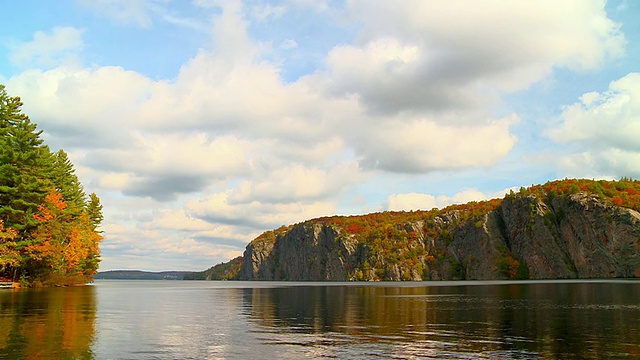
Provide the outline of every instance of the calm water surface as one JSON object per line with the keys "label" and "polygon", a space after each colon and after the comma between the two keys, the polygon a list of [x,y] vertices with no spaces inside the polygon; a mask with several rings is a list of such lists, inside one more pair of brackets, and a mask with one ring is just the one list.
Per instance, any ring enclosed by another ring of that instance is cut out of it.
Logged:
{"label": "calm water surface", "polygon": [[0,359],[209,359],[226,358],[249,359],[360,358],[564,359],[640,358],[640,281],[542,282],[502,283],[496,282],[381,283],[371,284],[235,282],[122,281],[103,280],[85,287],[19,291],[0,289]]}

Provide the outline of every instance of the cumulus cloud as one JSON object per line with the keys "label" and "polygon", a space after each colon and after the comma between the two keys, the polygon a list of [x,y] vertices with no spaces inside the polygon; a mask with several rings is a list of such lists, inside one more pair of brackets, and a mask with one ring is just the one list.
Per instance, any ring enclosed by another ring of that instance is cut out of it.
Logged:
{"label": "cumulus cloud", "polygon": [[357,143],[357,149],[362,156],[361,164],[366,168],[380,169],[395,172],[421,173],[441,169],[450,169],[479,166],[490,166],[509,153],[517,138],[509,132],[509,126],[519,120],[514,114],[508,118],[494,121],[484,124],[461,126],[453,126],[441,125],[431,120],[397,121],[388,121],[379,125],[372,125],[369,133],[358,134]]}
{"label": "cumulus cloud", "polygon": [[88,68],[77,69],[63,66],[46,71],[38,70],[28,70],[9,79],[7,86],[13,92],[20,95],[25,101],[24,110],[44,129],[49,146],[71,148],[76,147],[89,148],[104,147],[117,148],[132,141],[126,131],[137,128],[140,119],[137,115],[138,108],[150,93],[153,82],[140,74],[120,67],[106,66],[94,69]]}
{"label": "cumulus cloud", "polygon": [[196,217],[212,223],[217,223],[250,227],[256,229],[269,229],[302,221],[312,218],[335,214],[336,206],[330,202],[302,202],[273,203],[254,201],[240,203],[234,202],[230,199],[230,192],[223,192],[209,195],[186,203],[185,208],[189,213]]}
{"label": "cumulus cloud", "polygon": [[209,224],[202,220],[191,216],[183,210],[174,210],[166,209],[154,216],[152,221],[147,222],[143,224],[144,228],[149,229],[166,229],[189,232],[202,231],[212,229]]}
{"label": "cumulus cloud", "polygon": [[364,177],[354,165],[335,166],[327,169],[313,168],[299,164],[291,166],[291,165],[269,171],[263,176],[257,176],[251,181],[246,181],[236,186],[230,194],[228,200],[234,203],[245,203],[256,201],[267,203],[289,203],[299,201],[315,201],[339,196],[349,185],[360,181]]}
{"label": "cumulus cloud", "polygon": [[351,16],[361,21],[363,28],[357,44],[342,46],[333,50],[328,59],[333,91],[355,93],[372,111],[389,112],[424,110],[436,111],[483,106],[487,88],[508,92],[523,89],[540,80],[556,67],[584,70],[593,69],[601,65],[605,59],[623,54],[625,41],[619,25],[609,19],[604,10],[604,2],[565,1],[561,4],[551,1],[520,2],[487,1],[482,3],[482,11],[471,11],[469,2],[449,1],[444,4],[417,0],[404,2],[401,6],[394,2],[351,1],[348,6]]}
{"label": "cumulus cloud", "polygon": [[75,65],[79,62],[78,53],[83,48],[84,44],[82,37],[85,30],[68,26],[54,27],[50,32],[38,31],[34,33],[33,40],[26,42],[11,45],[11,52],[8,59],[15,65],[23,67],[33,66],[40,67],[49,67],[61,65]]}
{"label": "cumulus cloud", "polygon": [[597,92],[590,92],[582,95],[579,102],[565,107],[561,115],[561,122],[559,126],[547,130],[547,135],[557,143],[572,144],[578,147],[579,153],[567,156],[561,164],[566,164],[569,168],[574,163],[583,165],[587,164],[600,169],[635,176],[640,175],[640,168],[637,161],[640,155],[640,108],[640,73],[631,73],[611,83],[608,90],[601,93]]}
{"label": "cumulus cloud", "polygon": [[93,150],[81,163],[86,166],[90,166],[103,173],[100,182],[110,188],[120,187],[124,194],[150,197],[164,201],[175,200],[177,194],[202,191],[213,182],[231,177],[250,174],[251,160],[245,154],[253,148],[252,144],[241,141],[233,137],[222,137],[210,139],[208,135],[200,133],[190,134],[158,135],[148,135],[135,134],[131,137],[136,140],[126,148]]}
{"label": "cumulus cloud", "polygon": [[387,209],[391,211],[399,211],[422,210],[430,210],[433,208],[437,207],[437,201],[435,196],[429,194],[413,193],[407,193],[405,194],[398,194],[390,195],[387,200]]}
{"label": "cumulus cloud", "polygon": [[440,195],[436,196],[430,194],[418,193],[393,194],[388,197],[386,203],[386,209],[394,211],[430,210],[434,208],[443,208],[449,205],[456,204],[462,204],[474,201],[483,201],[498,198],[502,198],[512,190],[516,192],[518,188],[514,187],[487,194],[473,188],[466,189],[451,196]]}
{"label": "cumulus cloud", "polygon": [[[164,270],[170,269],[183,270],[206,269],[214,264],[233,258],[242,254],[242,249],[240,244],[227,245],[222,243],[214,245],[191,237],[185,237],[184,233],[177,234],[166,230],[157,231],[132,226],[114,225],[106,225],[104,230],[107,237],[101,246],[102,263],[108,266],[101,266],[101,270],[124,269]],[[144,239],[142,244],[140,239]]]}

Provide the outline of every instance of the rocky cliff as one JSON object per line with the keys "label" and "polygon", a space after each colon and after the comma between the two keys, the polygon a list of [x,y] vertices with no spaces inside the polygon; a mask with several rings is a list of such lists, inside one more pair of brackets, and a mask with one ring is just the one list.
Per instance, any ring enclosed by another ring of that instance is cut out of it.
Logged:
{"label": "rocky cliff", "polygon": [[522,190],[503,199],[452,206],[442,210],[410,212],[390,212],[348,217],[332,217],[312,220],[265,233],[247,246],[238,278],[246,280],[325,280],[334,281],[484,279],[527,279],[640,277],[640,213],[633,209],[640,203],[640,182],[627,180],[623,187],[617,182],[564,180]]}

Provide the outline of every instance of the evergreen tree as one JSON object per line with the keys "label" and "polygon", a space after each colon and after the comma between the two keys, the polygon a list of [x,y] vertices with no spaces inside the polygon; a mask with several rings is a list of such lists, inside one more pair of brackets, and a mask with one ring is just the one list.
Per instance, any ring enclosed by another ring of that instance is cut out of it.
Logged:
{"label": "evergreen tree", "polygon": [[81,283],[90,280],[97,270],[100,259],[99,242],[103,239],[97,229],[102,220],[102,207],[96,194],[92,194],[87,198],[70,160],[63,150],[52,153],[40,137],[41,133],[28,117],[21,113],[22,104],[19,98],[8,96],[4,86],[0,85],[0,277],[20,279],[28,284],[40,283],[54,285]]}
{"label": "evergreen tree", "polygon": [[60,192],[64,200],[68,206],[67,213],[71,216],[79,216],[84,209],[86,196],[79,180],[75,174],[75,170],[65,151],[64,150],[60,150],[52,156],[53,169],[52,167],[53,182],[56,187],[56,191]]}
{"label": "evergreen tree", "polygon": [[89,194],[89,201],[86,207],[86,213],[90,222],[93,231],[97,231],[98,226],[100,225],[103,220],[102,210],[102,206],[99,197],[94,193]]}
{"label": "evergreen tree", "polygon": [[20,111],[22,103],[18,97],[8,97],[4,86],[0,85],[0,139],[2,137],[0,157],[0,216],[6,227],[14,228],[20,231],[32,228],[38,224],[33,217],[38,205],[42,203],[47,191],[52,185],[49,173],[52,165],[50,158],[50,152],[47,146],[43,145],[43,140],[39,137],[42,131],[38,131],[35,124],[31,123],[29,118]]}

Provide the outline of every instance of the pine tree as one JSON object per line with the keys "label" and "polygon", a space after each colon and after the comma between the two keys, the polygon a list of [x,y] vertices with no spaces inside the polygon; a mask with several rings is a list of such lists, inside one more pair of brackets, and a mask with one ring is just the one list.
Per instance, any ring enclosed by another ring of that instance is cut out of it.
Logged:
{"label": "pine tree", "polygon": [[103,206],[101,205],[99,197],[95,193],[91,193],[89,197],[89,201],[86,206],[86,212],[90,222],[93,231],[97,231],[97,229],[103,220],[102,210]]}
{"label": "pine tree", "polygon": [[84,209],[86,196],[84,192],[81,184],[75,173],[73,165],[69,159],[67,153],[63,150],[59,150],[58,152],[52,155],[52,160],[53,166],[52,170],[53,182],[56,186],[56,190],[62,194],[64,200],[68,205],[67,213],[71,216],[79,216]]}
{"label": "pine tree", "polygon": [[2,137],[0,159],[0,217],[6,226],[22,231],[32,228],[38,224],[33,218],[35,211],[46,195],[47,191],[52,185],[49,173],[52,166],[49,148],[44,145],[40,135],[43,131],[38,131],[36,125],[30,122],[29,118],[20,111],[22,104],[19,97],[8,97],[4,86],[0,85],[0,139]]}

